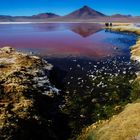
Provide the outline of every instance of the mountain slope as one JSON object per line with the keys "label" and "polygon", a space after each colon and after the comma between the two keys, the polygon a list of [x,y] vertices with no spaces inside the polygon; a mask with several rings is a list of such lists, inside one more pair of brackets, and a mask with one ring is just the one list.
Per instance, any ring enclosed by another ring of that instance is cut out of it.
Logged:
{"label": "mountain slope", "polygon": [[31,16],[31,18],[43,19],[46,18],[53,18],[60,17],[60,16],[53,13],[39,13],[41,14]]}
{"label": "mountain slope", "polygon": [[30,16],[12,16],[4,15],[0,15],[0,22],[22,22],[35,21],[39,21],[43,20],[43,21],[47,19],[55,18],[59,18],[60,16],[56,14],[52,13],[41,13],[36,15]]}
{"label": "mountain slope", "polygon": [[9,22],[12,21],[13,21],[13,20],[12,16],[4,15],[0,15],[0,21],[6,22],[9,21]]}
{"label": "mountain slope", "polygon": [[94,10],[87,6],[83,6],[83,7],[65,16],[65,18],[69,18],[74,19],[78,18],[79,19],[85,19],[86,17],[86,19],[98,17],[105,17],[105,15],[99,12]]}
{"label": "mountain slope", "polygon": [[110,17],[115,18],[128,18],[133,16],[130,15],[123,15],[119,14],[115,14]]}

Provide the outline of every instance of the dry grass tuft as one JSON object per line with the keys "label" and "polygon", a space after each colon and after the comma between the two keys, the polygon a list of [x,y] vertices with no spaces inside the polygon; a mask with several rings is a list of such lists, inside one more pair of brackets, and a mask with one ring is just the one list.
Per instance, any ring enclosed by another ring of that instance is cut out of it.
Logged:
{"label": "dry grass tuft", "polygon": [[132,46],[131,49],[131,58],[132,60],[136,60],[140,62],[140,39],[138,39],[138,42],[137,40],[136,45]]}
{"label": "dry grass tuft", "polygon": [[133,33],[140,34],[140,28],[138,27],[136,27],[130,24],[121,24],[123,25],[119,24],[121,25],[118,24],[116,25],[114,25],[111,29],[114,31],[127,32]]}
{"label": "dry grass tuft", "polygon": [[138,102],[139,103],[128,104],[125,108],[121,113],[117,115],[112,117],[109,121],[104,121],[97,124],[94,124],[89,127],[83,131],[85,132],[77,139],[80,140],[138,140],[138,138],[140,134],[140,103]]}

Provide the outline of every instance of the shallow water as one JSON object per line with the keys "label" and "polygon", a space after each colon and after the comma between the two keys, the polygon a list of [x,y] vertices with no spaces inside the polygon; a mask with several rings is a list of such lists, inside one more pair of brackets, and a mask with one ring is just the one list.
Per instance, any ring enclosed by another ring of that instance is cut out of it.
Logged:
{"label": "shallow water", "polygon": [[0,47],[1,47],[9,45],[18,49],[26,51],[31,51],[39,53],[42,55],[52,57],[66,57],[73,56],[102,58],[108,56],[114,56],[126,53],[128,53],[128,47],[134,44],[135,42],[135,38],[136,37],[125,34],[119,34],[107,32],[105,30],[101,30],[101,26],[96,24],[77,23],[73,24],[63,24],[50,23],[46,24],[23,24],[15,25],[17,24],[7,25],[0,25]]}
{"label": "shallow water", "polygon": [[[131,82],[135,77],[135,73],[137,70],[137,65],[130,61],[130,54],[129,47],[135,44],[136,40],[136,36],[133,34],[112,32],[107,30],[103,30],[100,25],[94,24],[81,24],[77,23],[73,24],[62,24],[50,23],[48,24],[5,25],[0,25],[0,46],[10,45],[20,50],[28,52],[32,51],[34,53],[40,55],[46,59],[46,60],[54,65],[54,68],[51,74],[51,79],[54,84],[64,93],[66,99],[59,107],[63,113],[67,115],[69,119],[68,122],[69,127],[72,129],[72,137],[80,131],[83,127],[91,124],[101,119],[106,119],[110,117],[114,114],[119,112],[120,110],[113,109],[117,106],[121,106],[131,101]],[[62,120],[57,120],[63,123],[63,117]]]}

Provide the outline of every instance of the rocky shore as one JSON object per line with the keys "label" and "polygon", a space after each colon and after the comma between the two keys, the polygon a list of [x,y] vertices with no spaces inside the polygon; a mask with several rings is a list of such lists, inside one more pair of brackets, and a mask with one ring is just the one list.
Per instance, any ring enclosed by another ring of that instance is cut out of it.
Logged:
{"label": "rocky shore", "polygon": [[49,74],[53,66],[46,61],[36,56],[31,56],[17,51],[10,47],[5,47],[0,49],[0,140],[29,140],[33,139],[35,140],[42,139],[40,140],[52,139],[57,139],[58,137],[56,133],[52,129],[54,121],[54,115],[58,110],[58,106],[57,101],[59,94],[59,90],[52,85],[49,79]]}
{"label": "rocky shore", "polygon": [[140,35],[140,26],[137,24],[114,24],[113,28],[112,26],[111,29],[113,31],[126,32],[134,33]]}
{"label": "rocky shore", "polygon": [[136,61],[140,62],[140,39],[138,39],[135,45],[131,47],[131,58],[132,60],[136,60]]}
{"label": "rocky shore", "polygon": [[[115,115],[109,119],[107,120],[105,120],[99,121],[88,127],[84,129],[80,136],[76,139],[79,140],[123,140],[139,140],[140,138],[140,129],[139,125],[140,119],[140,99],[139,101],[140,93],[140,72],[137,72],[136,75],[137,75],[135,80],[134,80],[132,84],[133,88],[131,95],[136,97],[133,102],[126,105],[122,112],[117,115]],[[140,34],[140,27],[133,26],[131,25],[126,25],[122,26],[117,25],[116,27],[111,28],[111,30],[115,31],[128,32],[133,33]],[[140,39],[138,39],[135,45],[131,47],[131,60],[133,60],[139,63],[140,63]]]}
{"label": "rocky shore", "polygon": [[[117,24],[110,29],[114,31],[125,32],[130,33],[134,33],[138,35],[140,35],[140,24],[121,24],[123,25],[119,24]],[[131,60],[138,61],[136,62],[140,63],[140,39],[138,36],[138,38],[135,45],[130,48],[131,58]],[[135,73],[137,74],[137,77],[135,81],[140,82],[140,72]]]}
{"label": "rocky shore", "polygon": [[[115,31],[124,32],[134,33],[138,35],[140,35],[140,24],[121,24],[123,25],[119,24],[115,24],[115,26],[111,27],[111,30]],[[130,48],[131,50],[131,60],[132,60],[136,61],[140,63],[140,38],[138,37],[136,44]]]}

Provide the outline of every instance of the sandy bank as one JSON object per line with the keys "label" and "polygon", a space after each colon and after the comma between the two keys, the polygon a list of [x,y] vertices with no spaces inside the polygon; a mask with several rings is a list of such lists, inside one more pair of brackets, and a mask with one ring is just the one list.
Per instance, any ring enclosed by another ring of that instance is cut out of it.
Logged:
{"label": "sandy bank", "polygon": [[[117,23],[115,24],[114,22],[114,26],[110,28],[111,30],[116,31],[123,32],[127,32],[134,33],[140,35],[140,24],[127,24],[123,23],[125,24]],[[132,60],[136,60],[140,62],[140,39],[138,39],[135,45],[131,47],[131,58]]]}
{"label": "sandy bank", "polygon": [[138,102],[136,103],[128,104],[125,108],[121,113],[117,115],[112,117],[110,120],[104,121],[100,121],[92,125],[85,129],[83,134],[77,139],[80,140],[139,140],[140,138],[140,124],[139,126],[140,118],[140,103]]}
{"label": "sandy bank", "polygon": [[[47,23],[45,24],[50,23],[94,23],[92,24],[96,23],[104,25],[105,23],[105,21],[93,21],[89,20],[88,22],[88,20],[86,21],[82,20],[84,21],[52,21],[38,22],[0,22],[0,24],[36,24]],[[125,23],[117,22],[116,23],[114,22],[115,27],[117,25],[121,26],[119,25],[125,25],[123,26],[127,25],[130,25],[132,23],[127,22],[129,23]]]}
{"label": "sandy bank", "polygon": [[133,33],[140,34],[140,26],[137,26],[137,24],[119,24],[121,25],[117,24],[113,24],[115,25],[110,29],[114,31],[127,32]]}
{"label": "sandy bank", "polygon": [[45,22],[0,22],[0,24],[36,24],[47,23],[45,24],[50,23],[95,23],[104,24],[104,22],[99,22],[85,21],[49,21]]}
{"label": "sandy bank", "polygon": [[135,45],[131,47],[131,58],[132,60],[136,60],[140,62],[140,39],[138,39]]}

